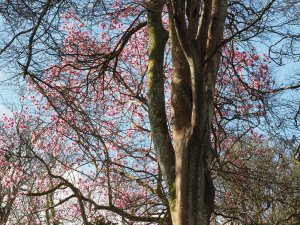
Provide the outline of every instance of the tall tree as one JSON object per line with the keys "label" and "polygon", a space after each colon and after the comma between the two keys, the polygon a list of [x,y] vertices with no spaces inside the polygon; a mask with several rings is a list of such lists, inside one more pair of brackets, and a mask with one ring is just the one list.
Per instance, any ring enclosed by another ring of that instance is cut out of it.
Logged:
{"label": "tall tree", "polygon": [[170,192],[169,197],[169,203],[171,208],[172,220],[174,224],[208,224],[212,213],[214,197],[214,188],[208,164],[211,154],[210,126],[213,114],[215,86],[220,59],[220,55],[217,51],[218,45],[222,39],[227,9],[227,1],[173,1],[168,5],[169,9],[172,59],[173,66],[172,83],[173,138],[174,148],[167,128],[167,121],[165,111],[163,73],[163,58],[167,35],[162,24],[161,17],[163,6],[163,1],[153,1],[148,2],[148,27],[150,40],[148,77],[149,81],[149,115],[153,139],[157,152],[159,164],[162,169],[162,173],[166,180]]}
{"label": "tall tree", "polygon": [[[214,186],[210,169],[212,160],[219,157],[217,151],[220,140],[227,138],[227,133],[232,132],[238,138],[242,135],[240,129],[249,131],[259,124],[260,116],[264,115],[266,95],[271,91],[267,65],[257,66],[258,56],[252,49],[247,53],[235,48],[239,43],[258,36],[265,30],[275,32],[276,25],[270,17],[275,0],[255,6],[249,1],[206,0],[198,1],[173,0],[165,2],[161,0],[137,1],[96,1],[82,2],[66,0],[27,1],[1,1],[0,12],[6,27],[3,31],[2,55],[15,53],[14,64],[18,66],[28,82],[32,101],[37,113],[34,118],[35,127],[29,133],[25,140],[20,136],[33,156],[46,171],[46,175],[55,181],[54,189],[47,187],[47,182],[36,184],[35,192],[28,195],[42,196],[60,190],[62,186],[72,193],[66,200],[75,199],[77,203],[76,209],[85,225],[97,220],[93,210],[107,210],[119,215],[125,220],[152,222],[180,225],[209,224],[214,205]],[[82,173],[85,181],[73,179],[66,175]],[[135,195],[127,190],[132,187],[137,183],[140,189]],[[238,123],[247,124],[233,131],[229,127]],[[99,201],[101,187],[106,190],[104,200]],[[246,50],[246,45],[239,44]],[[252,109],[255,102],[257,109]]]}

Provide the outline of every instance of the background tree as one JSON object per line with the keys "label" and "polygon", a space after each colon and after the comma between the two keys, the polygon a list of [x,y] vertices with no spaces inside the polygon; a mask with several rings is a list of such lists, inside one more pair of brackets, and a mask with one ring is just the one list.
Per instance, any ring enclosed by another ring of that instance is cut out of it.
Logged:
{"label": "background tree", "polygon": [[217,191],[217,195],[215,214],[217,218],[218,224],[295,224],[299,223],[299,172],[299,167],[293,163],[291,157],[286,155],[286,149],[283,143],[274,143],[274,139],[266,141],[263,137],[250,136],[236,143],[228,152],[228,154],[222,163],[222,166],[216,169],[216,177],[215,182]]}

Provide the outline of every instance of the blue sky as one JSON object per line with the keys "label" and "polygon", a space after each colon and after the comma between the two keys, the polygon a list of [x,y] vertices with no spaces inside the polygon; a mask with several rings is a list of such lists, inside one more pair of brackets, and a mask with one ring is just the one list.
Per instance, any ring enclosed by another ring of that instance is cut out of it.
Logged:
{"label": "blue sky", "polygon": [[9,77],[10,76],[6,75],[4,71],[0,70],[0,94],[0,116],[5,113],[5,114],[10,115],[12,110],[8,109],[12,107],[10,106],[18,106],[19,102],[19,99],[18,94],[15,89],[16,89],[15,85],[13,88],[8,82],[7,84],[3,84],[3,81],[7,80]]}

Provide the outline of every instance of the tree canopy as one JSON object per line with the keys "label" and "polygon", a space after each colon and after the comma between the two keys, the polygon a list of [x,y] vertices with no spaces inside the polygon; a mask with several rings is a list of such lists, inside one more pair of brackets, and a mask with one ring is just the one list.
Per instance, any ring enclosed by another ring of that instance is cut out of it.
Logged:
{"label": "tree canopy", "polygon": [[0,54],[3,73],[8,74],[10,83],[19,82],[19,106],[10,114],[3,114],[0,126],[0,204],[0,224],[85,224],[154,224],[177,225],[240,224],[300,224],[299,181],[298,101],[296,97],[290,102],[282,99],[296,95],[299,86],[296,73],[286,85],[281,85],[278,77],[274,76],[277,67],[298,59],[299,25],[299,3],[295,0],[246,1],[218,0],[187,1],[181,0],[87,1],[63,0],[4,0],[0,2],[1,27]]}

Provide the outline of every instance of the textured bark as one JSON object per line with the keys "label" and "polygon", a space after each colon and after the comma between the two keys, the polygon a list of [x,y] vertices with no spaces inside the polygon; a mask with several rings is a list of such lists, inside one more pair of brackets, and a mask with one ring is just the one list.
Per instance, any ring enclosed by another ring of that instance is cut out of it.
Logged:
{"label": "textured bark", "polygon": [[[151,133],[158,160],[161,170],[163,176],[166,181],[169,190],[173,189],[175,178],[175,156],[173,147],[167,124],[167,119],[165,107],[164,84],[163,73],[164,51],[168,38],[168,34],[163,27],[161,17],[162,9],[164,2],[160,0],[152,0],[148,2],[148,29],[150,41],[149,50],[148,81],[149,114],[151,129]],[[166,224],[171,224],[171,218],[167,218]],[[168,199],[172,202],[172,198]]]}
{"label": "textured bark", "polygon": [[50,221],[54,219],[52,218],[55,218],[55,214],[56,214],[54,206],[54,192],[51,192],[46,195],[46,208],[45,212],[46,216],[46,221],[47,225],[57,225],[60,223],[57,221]]}
{"label": "textured bark", "polygon": [[[198,1],[190,1],[185,4],[183,1],[172,1],[172,7],[173,17],[171,17],[171,34],[172,40],[171,44],[173,68],[172,83],[173,129],[174,146],[176,161],[176,202],[175,207],[172,212],[175,219],[172,224],[181,225],[204,225],[209,224],[214,202],[214,188],[209,168],[209,164],[211,152],[210,131],[210,126],[213,113],[215,81],[219,65],[220,56],[217,52],[216,48],[222,37],[227,7],[227,1],[216,1],[202,1],[202,11],[199,10]],[[188,13],[186,17],[183,8],[184,4]],[[184,20],[187,16],[188,23]],[[201,14],[201,17],[195,16]]]}
{"label": "textured bark", "polygon": [[169,205],[172,217],[172,225],[205,225],[209,224],[214,202],[214,188],[209,168],[210,157],[212,148],[210,138],[210,126],[213,114],[215,82],[220,60],[220,55],[217,51],[217,46],[221,42],[227,9],[227,0],[211,0],[195,1],[172,0],[169,5],[170,19],[170,28],[172,59],[173,70],[172,75],[172,107],[173,146],[168,132],[163,91],[163,51],[166,43],[165,32],[161,23],[161,10],[164,2],[160,0],[153,0],[148,3],[148,27],[150,40],[148,73],[149,79],[149,114],[154,146],[157,152],[158,160],[169,189]]}

